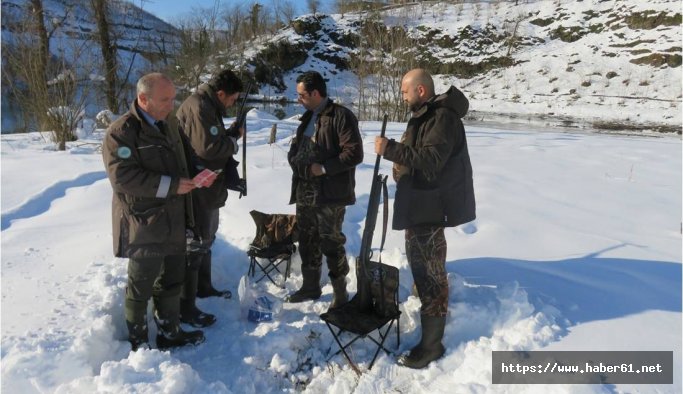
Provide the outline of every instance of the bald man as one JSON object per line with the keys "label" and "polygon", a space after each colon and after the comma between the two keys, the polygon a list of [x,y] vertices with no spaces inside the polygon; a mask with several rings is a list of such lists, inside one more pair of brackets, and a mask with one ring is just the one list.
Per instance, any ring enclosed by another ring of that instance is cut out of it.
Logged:
{"label": "bald man", "polygon": [[137,97],[128,111],[108,128],[104,139],[102,152],[105,168],[113,189],[112,219],[115,257],[128,258],[128,279],[125,294],[124,312],[132,350],[149,348],[146,308],[151,297],[154,302],[154,319],[158,327],[156,342],[158,348],[163,349],[204,342],[203,331],[183,331],[179,324],[179,298],[184,276],[186,243],[186,228],[193,227],[190,191],[195,188],[188,165],[188,149],[177,129],[168,126],[166,119],[174,107],[175,89],[171,80],[163,74],[152,73],[144,76],[137,82]]}
{"label": "bald man", "polygon": [[420,342],[406,355],[401,356],[398,361],[400,365],[418,369],[443,356],[445,349],[442,343],[448,309],[449,292],[445,262],[447,246],[443,228],[456,226],[475,219],[475,204],[472,171],[462,119],[467,112],[469,103],[461,91],[452,86],[446,93],[437,96],[434,92],[434,83],[430,74],[424,69],[414,69],[405,74],[402,80],[401,89],[403,100],[413,113],[400,142],[376,136],[375,151],[389,161],[394,162],[393,177],[397,183],[392,224],[393,229],[405,231],[405,241],[406,253],[421,303],[421,320],[422,334]]}

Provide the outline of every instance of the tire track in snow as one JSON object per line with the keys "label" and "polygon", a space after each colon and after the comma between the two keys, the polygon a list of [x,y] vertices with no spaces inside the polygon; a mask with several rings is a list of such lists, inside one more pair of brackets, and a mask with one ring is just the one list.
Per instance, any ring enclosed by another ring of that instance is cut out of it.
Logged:
{"label": "tire track in snow", "polygon": [[104,171],[96,171],[82,174],[71,180],[60,181],[48,187],[42,191],[31,197],[21,205],[2,214],[1,225],[1,231],[4,231],[12,225],[12,222],[18,219],[24,219],[34,217],[46,212],[50,209],[52,202],[65,196],[66,192],[69,188],[88,186],[107,177]]}

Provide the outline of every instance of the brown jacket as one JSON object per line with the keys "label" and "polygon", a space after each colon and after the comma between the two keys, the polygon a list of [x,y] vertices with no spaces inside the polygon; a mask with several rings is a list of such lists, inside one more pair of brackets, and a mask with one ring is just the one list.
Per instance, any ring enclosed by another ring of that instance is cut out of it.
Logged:
{"label": "brown jacket", "polygon": [[104,139],[102,153],[105,168],[113,189],[112,216],[114,254],[118,257],[138,258],[147,257],[157,257],[174,254],[184,254],[186,247],[186,227],[193,227],[190,195],[176,195],[180,177],[189,177],[184,147],[183,139],[176,129],[169,128],[166,136],[145,121],[134,102],[127,113],[110,125]]}
{"label": "brown jacket", "polygon": [[[214,91],[208,84],[202,84],[199,89],[184,101],[180,106],[176,114],[180,130],[187,136],[197,158],[199,167],[207,168],[213,170],[224,169],[228,160],[232,157],[237,149],[223,123],[224,107],[218,100]],[[224,206],[228,195],[224,178],[225,174],[221,173],[211,187],[193,190],[194,202],[198,209],[214,209]]]}
{"label": "brown jacket", "polygon": [[[446,227],[459,225],[475,219],[475,202],[473,184],[473,176],[464,127],[460,119],[467,114],[469,103],[463,92],[452,86],[446,93],[434,97],[413,113],[400,143],[390,139],[383,157],[395,163],[394,178],[398,182],[397,189],[403,187],[399,179],[403,174],[412,174],[414,189],[430,190],[439,189],[438,193],[430,194],[440,201],[417,201],[400,204],[411,208],[417,216],[420,210],[432,209],[437,206],[443,207]],[[396,195],[402,194],[397,190]],[[394,201],[399,204],[404,202]]]}
{"label": "brown jacket", "polygon": [[[313,138],[316,142],[318,154],[314,162],[322,164],[327,172],[320,177],[320,189],[317,195],[316,205],[325,205],[329,204],[350,205],[355,204],[355,167],[362,162],[363,158],[362,142],[356,117],[349,109],[334,103],[330,98],[327,105],[320,113],[318,117]],[[297,185],[300,179],[311,175],[292,160],[296,155],[305,130],[313,115],[313,111],[306,111],[303,115],[299,126],[288,153],[288,159],[293,171],[290,204],[296,203],[296,195]]]}

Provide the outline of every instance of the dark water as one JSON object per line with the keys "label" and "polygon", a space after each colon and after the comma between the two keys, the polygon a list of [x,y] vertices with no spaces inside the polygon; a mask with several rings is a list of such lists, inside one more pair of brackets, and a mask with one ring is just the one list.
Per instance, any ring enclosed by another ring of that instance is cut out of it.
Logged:
{"label": "dark water", "polygon": [[246,105],[247,107],[254,108],[271,114],[275,116],[279,119],[289,118],[296,115],[302,114],[306,111],[301,104],[297,103],[287,102],[283,103],[279,102],[247,102]]}

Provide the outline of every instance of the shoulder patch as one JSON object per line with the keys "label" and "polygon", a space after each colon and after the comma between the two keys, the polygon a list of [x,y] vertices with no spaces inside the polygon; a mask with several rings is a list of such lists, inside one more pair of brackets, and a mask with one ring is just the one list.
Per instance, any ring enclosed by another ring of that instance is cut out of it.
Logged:
{"label": "shoulder patch", "polygon": [[125,146],[122,146],[117,149],[117,154],[119,158],[124,159],[130,158],[131,154],[132,154],[131,149]]}

